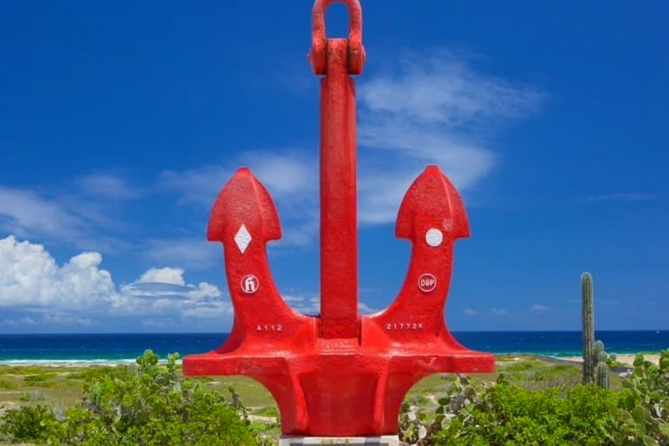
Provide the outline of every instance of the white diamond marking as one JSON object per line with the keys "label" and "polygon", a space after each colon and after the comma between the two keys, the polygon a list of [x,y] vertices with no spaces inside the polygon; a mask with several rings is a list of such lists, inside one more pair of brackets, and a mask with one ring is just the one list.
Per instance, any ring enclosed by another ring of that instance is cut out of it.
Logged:
{"label": "white diamond marking", "polygon": [[241,253],[244,254],[247,248],[253,239],[243,223],[240,228],[236,234],[234,240],[238,247]]}

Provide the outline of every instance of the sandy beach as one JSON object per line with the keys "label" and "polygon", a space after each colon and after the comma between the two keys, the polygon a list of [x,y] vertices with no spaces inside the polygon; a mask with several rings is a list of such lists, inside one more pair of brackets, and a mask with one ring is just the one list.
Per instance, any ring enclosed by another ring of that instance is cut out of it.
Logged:
{"label": "sandy beach", "polygon": [[[621,364],[628,366],[633,366],[636,355],[616,355],[616,361]],[[659,366],[660,354],[644,354],[644,358],[648,361],[653,363]],[[576,362],[582,362],[582,357],[578,356],[573,356],[571,357],[559,357],[559,359]]]}

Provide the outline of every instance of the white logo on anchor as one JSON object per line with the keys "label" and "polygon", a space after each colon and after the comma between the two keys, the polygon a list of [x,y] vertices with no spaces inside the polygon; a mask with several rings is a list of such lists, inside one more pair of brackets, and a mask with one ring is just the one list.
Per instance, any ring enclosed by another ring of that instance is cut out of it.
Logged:
{"label": "white logo on anchor", "polygon": [[420,290],[424,293],[430,293],[436,289],[437,285],[437,280],[432,274],[426,273],[420,276],[418,282],[418,286]]}
{"label": "white logo on anchor", "polygon": [[256,276],[252,275],[245,275],[241,280],[241,289],[243,293],[248,294],[252,294],[256,293],[259,288],[259,281]]}

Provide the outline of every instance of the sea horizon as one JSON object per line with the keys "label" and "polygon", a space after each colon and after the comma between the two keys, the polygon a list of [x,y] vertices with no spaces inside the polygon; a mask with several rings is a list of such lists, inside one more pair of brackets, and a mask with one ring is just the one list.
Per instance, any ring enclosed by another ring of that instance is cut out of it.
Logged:
{"label": "sea horizon", "polygon": [[[209,352],[218,348],[228,339],[229,333],[167,333],[28,333],[0,334],[0,365],[108,365],[132,363],[147,350],[155,351],[164,362],[168,353],[178,353],[182,359],[186,355]],[[582,334],[580,330],[547,330],[543,331],[452,331],[456,340],[469,349],[500,355],[529,355],[563,357],[581,356]],[[604,342],[608,353],[620,355],[632,355],[640,353],[653,354],[669,348],[669,330],[597,330],[596,337]]]}

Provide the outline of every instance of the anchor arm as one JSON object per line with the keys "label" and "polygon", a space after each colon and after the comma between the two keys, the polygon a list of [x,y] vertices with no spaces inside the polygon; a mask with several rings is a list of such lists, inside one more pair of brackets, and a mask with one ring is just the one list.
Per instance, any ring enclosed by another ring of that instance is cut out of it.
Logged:
{"label": "anchor arm", "polygon": [[[233,350],[245,344],[245,340],[251,337],[261,336],[264,341],[278,341],[290,339],[308,318],[296,312],[285,303],[277,288],[270,269],[266,249],[267,242],[281,239],[281,226],[276,208],[267,190],[248,168],[241,168],[223,189],[216,202],[210,220],[208,232],[208,240],[221,242],[224,246],[225,264],[228,286],[235,311],[235,320],[230,338],[226,344],[219,352]],[[246,347],[258,344],[248,343]]]}
{"label": "anchor arm", "polygon": [[390,337],[405,339],[413,332],[415,340],[424,336],[449,336],[444,319],[444,310],[450,286],[453,265],[454,243],[457,239],[469,237],[470,233],[469,223],[463,201],[455,188],[437,166],[429,166],[412,184],[401,205],[397,220],[396,233],[398,238],[410,240],[413,246],[411,259],[407,276],[399,295],[387,310],[373,318]]}

